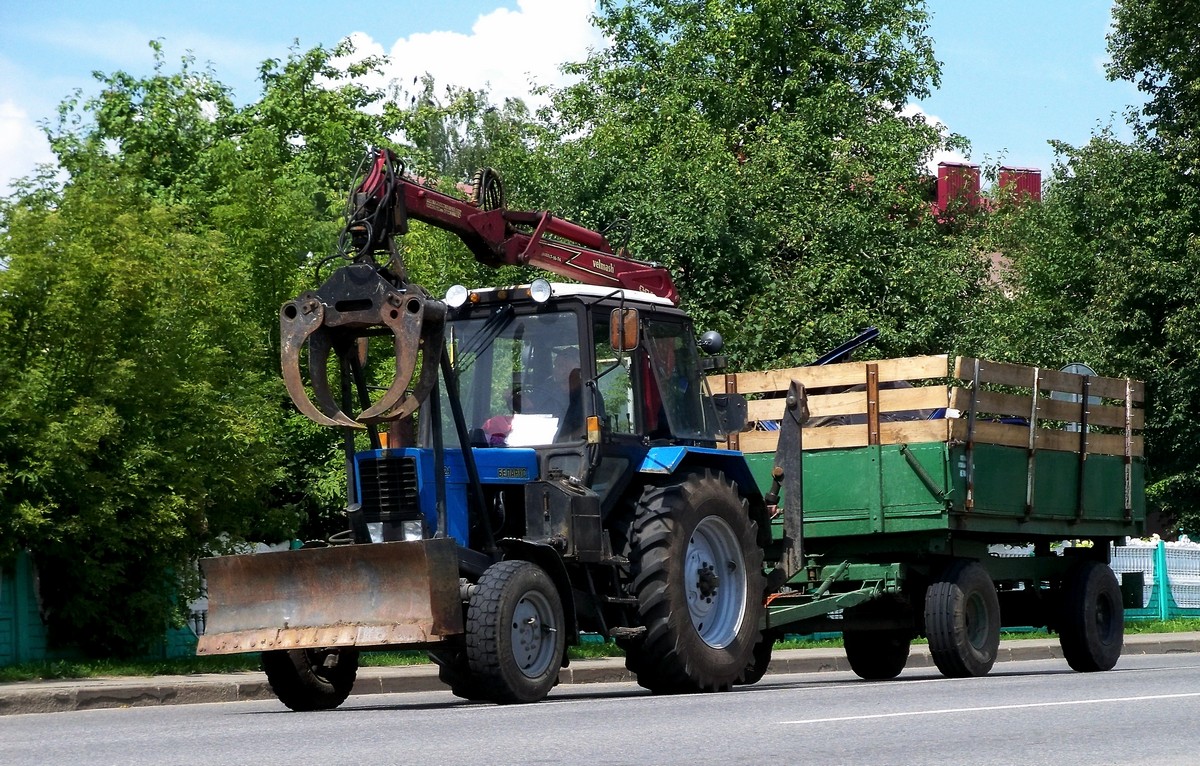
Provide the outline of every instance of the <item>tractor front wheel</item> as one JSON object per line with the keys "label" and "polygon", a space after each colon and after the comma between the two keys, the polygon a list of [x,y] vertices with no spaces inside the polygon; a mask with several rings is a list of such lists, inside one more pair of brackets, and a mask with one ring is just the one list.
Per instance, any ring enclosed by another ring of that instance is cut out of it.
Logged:
{"label": "tractor front wheel", "polygon": [[565,650],[564,613],[560,595],[549,575],[540,567],[530,562],[518,560],[507,560],[492,565],[486,570],[473,590],[468,606],[466,630],[466,654],[471,680],[461,691],[501,704],[535,702],[544,698],[557,681]]}
{"label": "tractor front wheel", "polygon": [[355,681],[359,664],[359,655],[356,649],[298,649],[294,650],[274,650],[261,653],[262,666],[271,689],[285,706],[294,711],[305,712],[337,708],[348,697]]}

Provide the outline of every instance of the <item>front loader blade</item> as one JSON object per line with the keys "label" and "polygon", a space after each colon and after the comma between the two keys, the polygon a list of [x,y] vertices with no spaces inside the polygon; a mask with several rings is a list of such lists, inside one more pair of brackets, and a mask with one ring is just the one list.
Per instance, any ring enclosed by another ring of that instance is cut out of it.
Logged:
{"label": "front loader blade", "polygon": [[206,632],[198,638],[197,654],[206,655],[289,649],[335,647],[375,647],[432,643],[463,632],[456,543],[450,538],[443,539],[329,547],[211,558],[201,561],[209,598]]}

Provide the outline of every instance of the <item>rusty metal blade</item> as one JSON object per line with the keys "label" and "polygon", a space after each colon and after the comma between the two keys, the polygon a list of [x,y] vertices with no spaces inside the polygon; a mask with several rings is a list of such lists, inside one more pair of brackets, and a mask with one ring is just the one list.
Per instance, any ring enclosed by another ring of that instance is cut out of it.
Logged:
{"label": "rusty metal blade", "polygon": [[340,546],[204,559],[201,563],[208,589],[209,607],[206,631],[199,639],[197,654],[224,654],[267,650],[345,646],[375,647],[431,643],[463,632],[456,547],[452,538],[420,541]]}

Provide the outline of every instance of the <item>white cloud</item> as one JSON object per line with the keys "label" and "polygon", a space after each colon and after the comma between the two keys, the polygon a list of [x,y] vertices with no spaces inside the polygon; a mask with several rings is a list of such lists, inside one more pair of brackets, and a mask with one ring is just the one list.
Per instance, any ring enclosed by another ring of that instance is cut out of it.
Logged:
{"label": "white cloud", "polygon": [[[956,151],[938,150],[926,164],[926,170],[932,175],[937,175],[938,163],[969,163],[968,157]],[[919,116],[929,124],[937,128],[943,137],[949,135],[950,129],[941,119],[936,116],[925,113],[918,105],[910,103],[901,110],[901,114],[906,117]]]}
{"label": "white cloud", "polygon": [[[405,86],[410,86],[414,78],[428,72],[440,88],[446,85],[488,89],[492,102],[499,103],[510,97],[522,98],[532,107],[543,103],[529,94],[533,84],[559,86],[567,82],[558,70],[563,63],[585,59],[589,49],[603,45],[601,34],[589,24],[595,0],[519,0],[517,11],[501,8],[480,16],[468,34],[440,31],[416,33],[396,41],[387,52],[391,61],[386,74]],[[384,53],[383,48],[363,33],[353,36],[360,52]]]}
{"label": "white cloud", "polygon": [[37,164],[54,162],[54,157],[44,136],[27,112],[10,100],[0,101],[0,196],[11,192],[11,182],[18,177],[29,175]]}

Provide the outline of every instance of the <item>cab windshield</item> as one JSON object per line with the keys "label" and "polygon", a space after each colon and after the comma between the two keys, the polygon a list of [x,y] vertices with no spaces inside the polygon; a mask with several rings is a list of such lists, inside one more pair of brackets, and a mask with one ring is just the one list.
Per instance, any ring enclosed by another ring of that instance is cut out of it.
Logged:
{"label": "cab windshield", "polygon": [[[582,383],[579,320],[574,310],[521,315],[504,305],[487,314],[452,321],[448,328],[448,353],[456,376],[472,446],[537,446],[583,438]],[[445,433],[453,433],[448,406],[443,408]]]}

